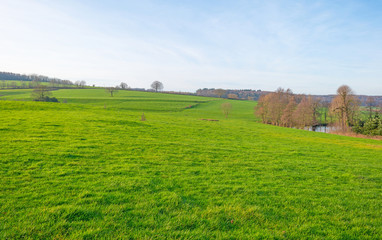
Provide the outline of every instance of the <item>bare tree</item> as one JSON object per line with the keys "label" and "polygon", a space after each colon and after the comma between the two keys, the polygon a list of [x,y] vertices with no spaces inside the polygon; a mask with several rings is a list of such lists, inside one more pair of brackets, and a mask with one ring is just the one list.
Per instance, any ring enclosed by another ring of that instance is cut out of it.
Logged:
{"label": "bare tree", "polygon": [[313,113],[311,105],[311,99],[306,97],[304,95],[300,103],[298,104],[296,109],[293,114],[293,117],[296,127],[301,128],[303,128],[307,126],[312,126],[313,124]]}
{"label": "bare tree", "polygon": [[105,88],[105,91],[109,93],[112,98],[114,95],[117,91],[118,90],[114,87],[107,87],[109,88]]}
{"label": "bare tree", "polygon": [[120,88],[123,89],[127,89],[130,87],[126,84],[128,83],[122,82],[120,84]]}
{"label": "bare tree", "polygon": [[158,81],[155,81],[151,84],[151,88],[157,92],[163,90],[164,87],[162,82]]}
{"label": "bare tree", "polygon": [[289,89],[285,90],[282,88],[277,88],[276,92],[268,94],[269,96],[270,94],[268,101],[268,106],[269,122],[274,125],[281,126],[281,118],[283,114],[283,112],[289,102],[290,97],[293,95],[292,91]]}
{"label": "bare tree", "polygon": [[320,113],[321,99],[316,99],[311,96],[308,96],[311,109],[312,119],[312,126],[319,124]]}
{"label": "bare tree", "polygon": [[[321,101],[320,104],[320,106],[322,110],[322,114],[320,116],[320,124],[328,124],[328,122],[327,117],[329,116],[328,112],[330,105],[330,103],[326,101]],[[324,119],[322,121],[322,117],[323,115]]]}
{"label": "bare tree", "polygon": [[141,117],[141,121],[146,121],[146,118],[144,113],[142,113]]}
{"label": "bare tree", "polygon": [[[290,99],[294,95],[290,89],[285,90],[279,87],[274,93],[270,93],[264,96],[261,96],[258,102],[256,109],[256,114],[261,115],[263,123],[266,123],[280,126],[283,125],[281,119],[285,109],[288,104]],[[285,115],[284,119],[285,121],[287,117]]]}
{"label": "bare tree", "polygon": [[336,97],[332,100],[330,108],[331,112],[337,117],[338,124],[342,131],[346,131],[350,125],[351,126],[354,122],[355,114],[356,114],[359,107],[359,102],[355,96],[354,93],[350,87],[346,85],[342,85],[337,89],[337,93]]}
{"label": "bare tree", "polygon": [[310,96],[308,98],[304,95],[294,95],[290,89],[284,90],[283,88],[279,88],[274,92],[260,97],[258,104],[255,108],[255,114],[261,117],[263,123],[272,124],[272,125],[290,127],[296,127],[303,128],[307,126],[313,126],[318,124],[317,118],[319,117],[319,101]]}
{"label": "bare tree", "polygon": [[281,122],[282,126],[289,127],[293,127],[294,125],[293,116],[293,112],[295,111],[297,104],[294,96],[291,96],[289,99],[289,101],[285,108],[283,112],[283,114],[281,118]]}
{"label": "bare tree", "polygon": [[45,101],[47,97],[51,96],[51,93],[49,88],[45,85],[38,84],[34,89],[31,94],[32,99],[35,101]]}
{"label": "bare tree", "polygon": [[268,123],[268,119],[269,119],[268,115],[268,111],[269,107],[268,108],[269,99],[271,95],[269,94],[265,95],[263,95],[259,98],[257,106],[254,108],[255,112],[255,115],[257,115],[261,117],[262,121],[262,123]]}
{"label": "bare tree", "polygon": [[369,113],[369,117],[370,119],[372,118],[373,108],[374,107],[376,106],[376,103],[374,98],[370,96],[369,96],[366,101],[366,105],[368,109]]}
{"label": "bare tree", "polygon": [[238,95],[236,94],[231,93],[230,95],[229,93],[227,97],[231,99],[238,99]]}
{"label": "bare tree", "polygon": [[226,90],[222,89],[215,89],[214,91],[214,95],[215,93],[220,99],[226,92]]}
{"label": "bare tree", "polygon": [[79,82],[79,86],[82,88],[84,88],[86,84],[86,81],[83,80]]}
{"label": "bare tree", "polygon": [[221,108],[223,112],[223,113],[225,116],[227,118],[232,108],[232,107],[231,103],[227,102],[222,104],[221,103]]}

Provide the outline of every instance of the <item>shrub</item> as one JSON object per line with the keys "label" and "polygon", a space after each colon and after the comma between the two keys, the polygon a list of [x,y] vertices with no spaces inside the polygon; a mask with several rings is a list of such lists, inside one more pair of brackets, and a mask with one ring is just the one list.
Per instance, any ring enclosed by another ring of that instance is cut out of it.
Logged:
{"label": "shrub", "polygon": [[59,102],[57,98],[53,97],[45,96],[45,97],[37,99],[35,99],[35,101],[50,102]]}
{"label": "shrub", "polygon": [[363,121],[359,120],[353,127],[352,130],[357,133],[374,136],[375,135],[382,135],[382,121],[377,114],[376,116],[365,121]]}

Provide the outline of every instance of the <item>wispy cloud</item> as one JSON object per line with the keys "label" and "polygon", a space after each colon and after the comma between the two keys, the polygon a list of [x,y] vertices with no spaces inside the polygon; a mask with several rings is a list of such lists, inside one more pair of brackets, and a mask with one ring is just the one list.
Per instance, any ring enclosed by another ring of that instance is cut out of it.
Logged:
{"label": "wispy cloud", "polygon": [[81,78],[100,85],[113,85],[125,80],[131,86],[148,87],[152,80],[164,81],[166,89],[183,90],[195,90],[200,87],[250,88],[272,90],[280,86],[292,88],[295,92],[316,93],[333,93],[339,84],[348,83],[359,93],[382,94],[381,78],[382,48],[380,42],[382,32],[380,11],[382,7],[378,2],[347,1],[346,4],[333,1],[268,1],[255,3],[251,1],[221,1],[217,2],[201,1],[184,2],[170,1],[157,2],[149,0],[141,1],[75,1],[55,2],[43,0],[30,1],[22,0],[3,0],[0,12],[0,31],[4,37],[0,38],[0,70],[28,73],[34,72],[76,80]]}

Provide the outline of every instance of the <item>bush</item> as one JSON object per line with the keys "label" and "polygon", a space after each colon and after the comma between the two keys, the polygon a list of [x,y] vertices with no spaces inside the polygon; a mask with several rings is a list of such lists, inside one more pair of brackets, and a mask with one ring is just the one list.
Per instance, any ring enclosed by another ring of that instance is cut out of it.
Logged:
{"label": "bush", "polygon": [[59,102],[57,98],[53,97],[46,96],[44,97],[39,99],[35,99],[35,101],[50,102]]}
{"label": "bush", "polygon": [[365,121],[363,121],[359,120],[352,128],[354,132],[366,135],[372,135],[370,136],[378,135],[382,135],[382,121],[377,114],[376,116]]}

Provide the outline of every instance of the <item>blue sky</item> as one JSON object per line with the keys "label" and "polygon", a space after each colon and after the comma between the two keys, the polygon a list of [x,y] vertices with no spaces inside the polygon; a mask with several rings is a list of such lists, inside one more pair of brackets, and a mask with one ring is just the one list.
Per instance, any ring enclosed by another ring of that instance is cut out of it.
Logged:
{"label": "blue sky", "polygon": [[274,90],[278,87],[291,88],[295,93],[318,94],[334,94],[339,85],[348,84],[357,94],[382,95],[382,1],[231,1],[172,1],[168,0],[112,1],[91,1],[5,0],[0,0],[0,71],[10,71],[20,73],[37,73],[69,80],[84,80],[91,84],[110,86],[125,82],[132,87],[148,88],[153,80],[163,81],[166,90],[194,91],[200,88],[225,88]]}

